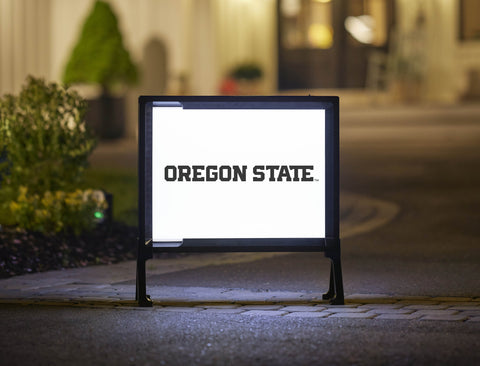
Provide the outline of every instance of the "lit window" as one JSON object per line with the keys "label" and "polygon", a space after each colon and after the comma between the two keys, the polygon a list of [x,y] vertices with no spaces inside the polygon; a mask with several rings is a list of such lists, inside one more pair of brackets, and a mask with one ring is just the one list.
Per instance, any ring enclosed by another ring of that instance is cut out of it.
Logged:
{"label": "lit window", "polygon": [[280,7],[282,35],[282,46],[287,49],[304,48],[310,48],[327,49],[332,47],[333,43],[332,10],[332,5],[331,0],[281,0]]}

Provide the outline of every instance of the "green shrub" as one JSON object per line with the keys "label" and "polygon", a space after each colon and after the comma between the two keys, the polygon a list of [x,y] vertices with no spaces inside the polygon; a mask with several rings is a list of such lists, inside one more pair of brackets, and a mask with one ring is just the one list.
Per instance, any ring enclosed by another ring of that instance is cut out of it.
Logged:
{"label": "green shrub", "polygon": [[20,227],[30,230],[51,233],[65,231],[71,231],[77,235],[86,230],[92,229],[95,224],[94,216],[97,211],[103,211],[108,207],[104,197],[91,190],[78,190],[69,193],[61,191],[52,192],[48,191],[42,195],[29,193],[27,187],[20,187],[19,194],[16,200],[10,203],[10,209],[16,221]]}
{"label": "green shrub", "polygon": [[101,85],[105,92],[111,92],[121,86],[135,84],[138,79],[138,72],[137,67],[132,61],[129,53],[124,44],[122,35],[120,31],[116,15],[108,2],[97,0],[86,19],[77,42],[68,61],[63,77],[63,81],[68,84],[73,83],[88,83]]}
{"label": "green shrub", "polygon": [[80,181],[88,162],[88,157],[95,146],[95,140],[85,125],[84,118],[87,103],[76,92],[62,87],[55,83],[46,83],[41,79],[28,77],[27,82],[18,96],[7,95],[0,99],[0,152],[5,155],[5,159],[0,165],[1,184],[0,189],[10,189],[17,193],[20,186],[24,186],[32,193],[43,193],[47,191],[67,190],[73,190]]}
{"label": "green shrub", "polygon": [[[95,146],[95,140],[85,124],[84,119],[87,104],[77,93],[54,83],[47,83],[43,80],[29,76],[19,95],[6,95],[0,99],[0,224],[17,225],[23,228],[48,232],[69,231],[77,231],[90,228],[94,222],[92,210],[98,203],[87,193],[77,191],[88,163],[88,157]],[[83,198],[79,201],[80,194]]]}

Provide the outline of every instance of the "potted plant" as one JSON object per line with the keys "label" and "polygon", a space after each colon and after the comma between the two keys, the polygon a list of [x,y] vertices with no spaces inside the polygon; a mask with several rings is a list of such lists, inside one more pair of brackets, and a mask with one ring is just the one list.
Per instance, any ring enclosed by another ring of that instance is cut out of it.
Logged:
{"label": "potted plant", "polygon": [[100,86],[101,92],[98,98],[89,100],[89,108],[86,119],[98,135],[103,138],[117,138],[123,136],[125,123],[124,98],[119,96],[126,86],[135,84],[138,79],[138,71],[123,43],[122,35],[119,29],[117,18],[110,5],[105,1],[97,0],[86,19],[77,42],[74,48],[64,71],[63,80],[66,84],[92,84]]}
{"label": "potted plant", "polygon": [[251,62],[246,62],[236,65],[230,72],[227,78],[223,82],[221,86],[221,93],[227,95],[252,95],[259,94],[261,80],[263,76],[263,72],[261,68],[257,63]]}

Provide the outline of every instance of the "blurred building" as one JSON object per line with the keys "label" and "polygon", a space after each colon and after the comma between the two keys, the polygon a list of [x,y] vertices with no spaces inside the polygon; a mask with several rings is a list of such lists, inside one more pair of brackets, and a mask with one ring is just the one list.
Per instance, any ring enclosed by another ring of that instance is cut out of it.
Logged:
{"label": "blurred building", "polygon": [[[220,85],[235,65],[253,61],[262,68],[263,77],[255,92],[261,94],[322,92],[326,89],[353,89],[386,93],[394,99],[452,103],[466,97],[478,97],[480,78],[480,1],[474,0],[108,0],[118,16],[126,45],[141,68],[142,81],[135,89],[129,91],[129,116],[131,121],[128,134],[135,135],[136,96],[140,94],[218,94]],[[93,0],[0,0],[0,94],[19,91],[27,73],[51,80],[59,80],[83,22],[93,4]]]}

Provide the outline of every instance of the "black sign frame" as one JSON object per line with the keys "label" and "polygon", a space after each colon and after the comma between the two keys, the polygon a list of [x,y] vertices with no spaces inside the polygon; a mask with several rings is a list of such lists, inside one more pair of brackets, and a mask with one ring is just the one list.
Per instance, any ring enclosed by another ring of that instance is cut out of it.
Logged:
{"label": "black sign frame", "polygon": [[[339,98],[331,96],[260,96],[248,97],[226,96],[139,96],[138,186],[139,192],[139,234],[137,256],[136,300],[140,306],[152,306],[152,301],[146,291],[146,260],[152,258],[154,251],[165,252],[323,252],[331,261],[330,283],[328,292],[322,297],[334,304],[344,304],[344,299],[340,252],[339,219]],[[152,239],[152,107],[157,104],[163,106],[180,106],[187,109],[325,109],[325,238],[273,238],[225,239],[221,238],[203,239],[184,239],[181,245],[175,246],[157,245]]]}

